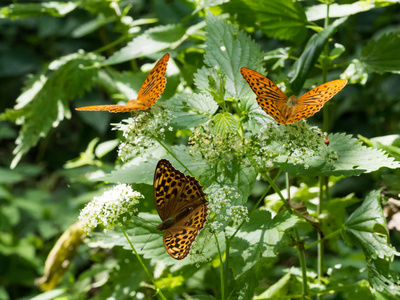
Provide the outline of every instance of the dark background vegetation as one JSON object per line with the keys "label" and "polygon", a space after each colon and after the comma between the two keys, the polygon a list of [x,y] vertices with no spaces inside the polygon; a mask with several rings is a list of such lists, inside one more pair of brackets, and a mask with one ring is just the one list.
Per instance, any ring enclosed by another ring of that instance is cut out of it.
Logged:
{"label": "dark background vegetation", "polygon": [[[88,181],[81,175],[98,167],[88,165],[75,169],[63,168],[66,162],[79,156],[87,148],[88,142],[97,137],[101,142],[114,139],[119,133],[110,130],[109,124],[120,121],[127,116],[106,113],[84,116],[72,110],[89,99],[95,99],[100,104],[112,101],[103,90],[95,86],[91,91],[71,102],[71,119],[64,120],[25,155],[15,169],[9,170],[19,126],[3,119],[0,124],[0,299],[11,299],[28,298],[40,293],[33,280],[43,275],[44,263],[49,252],[58,238],[78,217],[79,209],[96,194],[96,183]],[[107,17],[109,1],[83,1],[87,7],[77,9],[63,17],[38,14],[34,17],[0,19],[0,112],[12,107],[26,86],[29,76],[43,72],[51,61],[82,49],[88,52],[97,50],[120,37],[122,24],[111,22],[82,37],[77,37],[75,30],[83,24],[91,20],[102,11]],[[346,132],[355,136],[360,135],[370,138],[400,133],[400,75],[390,73],[369,73],[365,84],[351,83],[341,92],[340,101],[329,104],[334,116],[330,132]],[[391,5],[350,16],[345,25],[340,27],[334,38],[335,42],[346,46],[340,61],[347,62],[360,57],[362,48],[373,38],[380,36],[389,30],[400,34],[400,5]],[[205,17],[201,13],[190,17],[195,5],[190,1],[138,1],[120,1],[120,7],[132,5],[128,15],[134,19],[157,18],[157,24],[183,23],[186,28]],[[293,47],[291,55],[299,57],[308,38],[295,42],[270,37],[258,27],[251,23],[251,17],[243,16],[233,2],[218,9],[231,13],[228,19],[249,32],[265,52],[280,47]],[[346,179],[339,188],[332,189],[333,196],[343,196],[353,192],[360,200],[373,188],[387,188],[388,196],[397,197],[400,184],[392,176],[390,182],[385,181],[386,169],[374,173]],[[201,42],[191,40],[173,50],[183,80],[193,85],[193,73],[203,64]],[[67,287],[92,266],[102,262],[109,253],[96,252],[83,245],[61,285]],[[158,56],[153,58],[138,58],[134,64],[126,62],[112,67],[120,71],[129,70],[145,63],[154,61]],[[116,151],[112,151],[102,159],[104,170],[111,169],[116,159]],[[293,265],[292,256],[283,254],[279,262],[280,267]],[[399,250],[400,237],[397,231],[391,231],[392,244]],[[274,272],[261,284],[268,286],[280,277]],[[285,68],[280,68],[276,73],[270,72],[272,80],[284,77]],[[117,45],[101,53],[107,57],[122,45]],[[313,124],[321,124],[322,116],[322,112],[313,118]],[[305,6],[316,5],[317,1],[300,2]],[[271,69],[274,61],[267,61],[265,66],[267,70]],[[346,68],[346,64],[337,70],[337,78]],[[210,285],[206,283],[197,290],[209,289]],[[155,25],[154,24],[142,25],[142,31]],[[393,267],[399,272],[400,266],[396,261]],[[348,255],[359,255],[358,249]],[[338,1],[343,5],[354,1]],[[326,257],[340,250],[335,248]],[[96,290],[90,290],[87,295],[95,294]],[[8,5],[7,1],[1,1],[0,5]],[[323,19],[316,24],[323,26]],[[308,31],[308,37],[314,32]],[[122,257],[126,254],[114,254]]]}

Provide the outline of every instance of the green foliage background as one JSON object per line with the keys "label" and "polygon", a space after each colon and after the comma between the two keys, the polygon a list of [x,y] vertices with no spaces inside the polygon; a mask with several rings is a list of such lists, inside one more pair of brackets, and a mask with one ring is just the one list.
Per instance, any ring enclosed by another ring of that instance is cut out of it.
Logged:
{"label": "green foliage background", "polygon": [[[174,261],[166,253],[153,225],[137,219],[126,229],[135,246],[139,251],[167,299],[222,299],[257,299],[318,296],[333,299],[397,299],[400,295],[398,254],[399,236],[396,228],[389,230],[387,224],[395,221],[400,190],[400,141],[399,137],[400,9],[398,1],[338,1],[329,4],[329,19],[326,18],[328,2],[280,0],[271,1],[232,0],[206,1],[107,1],[86,0],[62,2],[48,1],[29,3],[25,1],[2,5],[0,9],[0,74],[1,78],[0,127],[0,299],[106,298],[127,299],[159,298],[120,230],[106,234],[99,231],[78,247],[65,274],[59,270],[63,279],[55,289],[43,293],[34,281],[44,274],[45,260],[59,237],[77,220],[80,209],[96,195],[101,195],[109,183],[127,182],[147,197],[139,206],[140,216],[153,223],[159,222],[152,199],[152,183],[155,166],[159,158],[166,158],[183,171],[175,155],[207,186],[218,180],[238,191],[240,195],[235,204],[253,208],[267,188],[274,187],[250,216],[250,220],[233,237],[231,227],[215,236],[224,255],[219,256],[213,236],[203,250],[209,261],[195,260]],[[286,159],[291,155],[284,152],[274,160],[275,168],[264,170],[229,162],[231,170],[212,175],[213,170],[205,160],[194,161],[188,153],[187,140],[196,128],[211,120],[217,134],[236,133],[258,135],[270,120],[256,104],[254,95],[238,71],[243,66],[259,71],[286,88],[286,94],[300,94],[314,86],[339,77],[348,79],[348,85],[317,114],[307,121],[329,132],[330,148],[340,154],[340,158],[332,163],[322,156],[300,165]],[[121,132],[111,130],[110,124],[126,119],[128,115],[99,112],[77,112],[72,108],[85,105],[125,102],[136,95],[152,63],[167,52],[171,53],[167,74],[167,88],[158,102],[168,105],[173,112],[173,132],[166,135],[164,142],[168,150],[158,146],[153,157],[139,157],[124,164],[117,155],[117,146],[123,139]],[[273,184],[268,180],[283,171],[292,176],[292,200],[305,203],[291,213],[280,209],[279,192],[286,190],[283,172]],[[314,218],[326,236],[322,282],[317,279],[318,259]],[[329,178],[329,199],[319,212],[317,205],[318,175]],[[307,273],[303,275],[298,254],[303,247]],[[309,286],[306,294],[302,282],[305,277]]]}

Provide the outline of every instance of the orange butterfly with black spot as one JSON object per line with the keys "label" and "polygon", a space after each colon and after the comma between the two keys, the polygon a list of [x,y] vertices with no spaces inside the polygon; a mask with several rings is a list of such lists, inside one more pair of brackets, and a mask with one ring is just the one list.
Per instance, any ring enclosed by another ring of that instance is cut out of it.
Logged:
{"label": "orange butterfly with black spot", "polygon": [[192,244],[201,230],[202,230],[207,219],[208,211],[208,204],[203,188],[198,181],[194,177],[185,175],[181,172],[173,167],[169,161],[165,159],[161,159],[158,163],[155,171],[153,189],[156,208],[159,215],[162,221],[156,228],[158,230],[164,230],[163,237],[163,244],[168,254],[175,259],[182,260],[189,254]]}
{"label": "orange butterfly with black spot", "polygon": [[88,106],[76,108],[76,110],[81,111],[108,111],[114,113],[125,112],[129,112],[150,109],[156,102],[165,89],[166,84],[166,80],[165,76],[167,64],[170,57],[170,53],[166,53],[157,63],[151,71],[145,80],[138,94],[137,98],[129,101],[124,105],[102,105]]}
{"label": "orange butterfly with black spot", "polygon": [[343,79],[334,80],[323,84],[311,90],[303,95],[299,98],[293,95],[288,98],[285,94],[279,87],[266,77],[255,71],[241,66],[240,70],[243,77],[256,95],[256,99],[261,108],[269,115],[273,117],[278,123],[286,125],[299,120],[305,119],[313,115],[321,109],[325,103],[335,95],[347,84],[347,80]]}

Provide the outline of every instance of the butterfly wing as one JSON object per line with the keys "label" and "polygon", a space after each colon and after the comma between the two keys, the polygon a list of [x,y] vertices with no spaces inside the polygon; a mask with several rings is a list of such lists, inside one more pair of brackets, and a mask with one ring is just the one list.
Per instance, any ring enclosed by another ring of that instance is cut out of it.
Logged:
{"label": "butterfly wing", "polygon": [[198,206],[187,215],[172,226],[164,231],[163,238],[164,246],[169,255],[175,259],[180,260],[186,257],[189,253],[192,245],[198,234],[202,230],[207,219],[208,211],[208,205],[206,201],[205,203]]}
{"label": "butterfly wing", "polygon": [[282,113],[287,105],[288,98],[279,88],[279,87],[266,77],[259,73],[253,70],[241,66],[240,70],[243,77],[247,82],[250,87],[256,95],[256,99],[260,107],[269,115],[273,117],[276,121],[280,123],[285,124],[286,121]]}
{"label": "butterfly wing", "polygon": [[114,113],[127,112],[129,112],[138,109],[135,109],[135,106],[129,105],[97,105],[95,106],[88,106],[76,108],[76,110],[81,111],[106,111]]}
{"label": "butterfly wing", "polygon": [[139,91],[137,99],[133,99],[128,101],[126,105],[104,105],[88,106],[77,108],[75,110],[82,111],[108,111],[113,113],[128,112],[140,110],[144,110],[148,109],[153,105],[154,105],[161,94],[164,90],[166,85],[166,80],[165,76],[166,68],[170,55],[171,54],[167,53],[160,59],[147,77],[140,90]]}
{"label": "butterfly wing", "polygon": [[186,179],[185,175],[181,172],[175,169],[168,160],[163,159],[158,162],[155,173],[154,177],[153,190],[155,203],[157,211],[162,221],[166,219],[170,216],[174,206],[175,206],[178,197],[181,193],[183,189],[186,184]]}
{"label": "butterfly wing", "polygon": [[164,90],[166,85],[166,80],[165,76],[167,64],[170,57],[170,53],[166,53],[157,63],[151,71],[145,80],[138,94],[136,101],[144,105],[148,108],[155,104],[158,99]]}
{"label": "butterfly wing", "polygon": [[347,80],[343,79],[338,79],[323,84],[311,90],[303,95],[297,100],[298,102],[295,107],[292,115],[288,118],[287,123],[292,123],[299,120],[308,118],[313,115],[321,109],[325,103],[329,100],[335,95],[347,84]]}

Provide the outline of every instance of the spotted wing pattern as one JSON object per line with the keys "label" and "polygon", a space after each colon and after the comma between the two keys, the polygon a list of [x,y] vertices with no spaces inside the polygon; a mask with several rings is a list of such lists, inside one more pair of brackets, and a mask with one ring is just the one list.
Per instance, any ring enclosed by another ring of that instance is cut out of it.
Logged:
{"label": "spotted wing pattern", "polygon": [[250,69],[242,67],[240,70],[242,75],[256,95],[256,99],[261,108],[268,114],[272,116],[278,123],[285,124],[289,124],[299,120],[305,119],[313,115],[321,109],[325,103],[341,90],[346,84],[348,80],[341,79],[328,82],[313,89],[302,96],[298,99],[292,95],[289,99],[271,80],[259,73]]}
{"label": "spotted wing pattern", "polygon": [[[194,177],[184,175],[183,173],[173,167],[169,161],[161,159],[156,168],[154,180],[154,195],[156,207],[163,224],[158,225],[164,228],[163,240],[166,251],[174,258],[180,260],[186,257],[190,251],[191,245],[206,222],[208,213],[208,205],[202,187]],[[169,225],[162,226],[164,223]]]}
{"label": "spotted wing pattern", "polygon": [[261,108],[269,115],[270,115],[279,123],[285,123],[284,117],[281,112],[283,107],[286,105],[288,98],[277,85],[270,80],[266,77],[259,73],[253,70],[241,66],[240,70],[243,77],[247,82],[250,87],[256,95],[256,99]]}
{"label": "spotted wing pattern", "polygon": [[287,119],[286,123],[292,123],[299,120],[308,118],[313,115],[321,109],[325,103],[329,100],[335,95],[347,84],[347,80],[343,79],[338,79],[323,84],[311,90],[300,97],[297,101],[293,114]]}
{"label": "spotted wing pattern", "polygon": [[102,105],[88,106],[77,108],[75,110],[82,111],[107,111],[115,113],[124,112],[128,112],[140,110],[144,110],[148,109],[153,105],[154,105],[164,90],[166,85],[166,80],[165,76],[167,64],[170,57],[170,53],[166,53],[157,63],[151,71],[145,80],[138,94],[137,99],[133,99],[128,101],[126,105]]}

